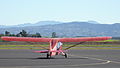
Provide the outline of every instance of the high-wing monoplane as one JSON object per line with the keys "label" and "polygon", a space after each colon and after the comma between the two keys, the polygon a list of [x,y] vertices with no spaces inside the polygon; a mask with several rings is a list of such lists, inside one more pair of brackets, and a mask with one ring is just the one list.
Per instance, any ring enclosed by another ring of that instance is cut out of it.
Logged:
{"label": "high-wing monoplane", "polygon": [[82,42],[93,41],[99,41],[111,39],[113,37],[90,37],[76,38],[39,38],[25,37],[10,37],[5,36],[1,37],[2,40],[9,41],[18,41],[33,42],[49,42],[50,43],[49,48],[50,49],[45,50],[35,51],[33,52],[40,53],[45,53],[48,55],[45,57],[50,58],[52,56],[59,55],[60,54],[64,56],[65,56],[66,59],[67,57],[67,55],[66,50],[71,48],[72,47],[77,46],[75,45],[71,46],[63,50],[62,49],[63,43],[66,42],[81,42],[78,44],[84,43]]}

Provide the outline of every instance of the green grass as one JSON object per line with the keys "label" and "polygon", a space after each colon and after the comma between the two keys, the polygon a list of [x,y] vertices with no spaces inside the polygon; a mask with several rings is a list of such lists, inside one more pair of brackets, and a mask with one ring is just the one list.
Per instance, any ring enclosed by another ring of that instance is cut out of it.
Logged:
{"label": "green grass", "polygon": [[[45,44],[43,45],[0,45],[0,47],[41,47],[39,46],[45,47],[49,47],[49,45]],[[75,47],[120,47],[120,45],[78,45]],[[63,47],[68,47],[73,45],[65,44],[64,43]]]}
{"label": "green grass", "polygon": [[[73,49],[120,49],[120,45],[77,45],[76,47],[70,48]],[[39,46],[48,47],[50,46],[46,44],[45,44],[43,45],[0,45],[0,49],[44,49]],[[67,47],[72,46],[72,45],[65,44],[63,47]]]}
{"label": "green grass", "polygon": [[93,49],[91,50],[95,49],[93,50],[98,49],[109,49],[120,50],[120,48],[111,48],[103,47],[105,48],[101,47],[96,47],[98,48],[94,47],[92,48],[71,48],[74,49],[85,49],[86,50],[91,49],[89,50]]}
{"label": "green grass", "polygon": [[[120,47],[120,45],[78,45],[75,47]],[[65,45],[62,47],[68,47],[73,45]]]}
{"label": "green grass", "polygon": [[98,41],[95,42],[116,42],[120,41],[120,40],[114,40],[110,39],[110,40]]}
{"label": "green grass", "polygon": [[[119,50],[120,48],[115,47],[117,48],[114,48],[110,47],[112,48],[106,47],[83,47],[81,48],[77,47],[79,48],[76,47],[74,48],[72,48],[69,50],[74,49],[88,49],[86,50],[91,49],[113,49],[117,50],[115,49]],[[33,50],[40,49],[44,49],[42,48],[35,48],[25,47],[19,48],[21,47],[13,48],[1,48],[0,46],[0,49],[29,49]],[[63,50],[65,49],[64,47]]]}
{"label": "green grass", "polygon": [[35,47],[36,46],[37,47],[42,46],[47,47],[49,45],[45,44],[43,45],[0,45],[0,47]]}

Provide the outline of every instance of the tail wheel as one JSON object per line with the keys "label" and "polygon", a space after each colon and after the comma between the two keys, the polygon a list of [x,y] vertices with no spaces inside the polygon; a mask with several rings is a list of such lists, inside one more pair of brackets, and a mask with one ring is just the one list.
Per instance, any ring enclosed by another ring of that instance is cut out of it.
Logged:
{"label": "tail wheel", "polygon": [[68,58],[68,56],[66,52],[64,56],[66,57],[64,58]]}

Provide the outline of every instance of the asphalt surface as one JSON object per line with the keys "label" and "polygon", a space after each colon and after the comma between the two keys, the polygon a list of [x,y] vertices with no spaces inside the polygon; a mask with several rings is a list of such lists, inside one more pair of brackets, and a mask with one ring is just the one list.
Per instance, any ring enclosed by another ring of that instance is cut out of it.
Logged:
{"label": "asphalt surface", "polygon": [[45,58],[46,56],[46,54],[33,53],[32,51],[36,51],[34,50],[9,50],[5,49],[7,50],[0,50],[0,68],[120,68],[120,50],[69,50],[68,52],[69,58],[64,58],[64,56],[55,56],[50,59]]}

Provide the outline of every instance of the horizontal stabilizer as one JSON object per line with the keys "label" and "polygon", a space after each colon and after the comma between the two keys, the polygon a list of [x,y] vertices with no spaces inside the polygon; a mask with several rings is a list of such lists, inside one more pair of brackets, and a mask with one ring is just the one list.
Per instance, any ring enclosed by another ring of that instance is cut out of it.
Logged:
{"label": "horizontal stabilizer", "polygon": [[43,50],[39,51],[33,51],[36,53],[48,53],[50,51],[46,50]]}
{"label": "horizontal stabilizer", "polygon": [[51,51],[47,50],[42,50],[38,51],[33,51],[36,53],[43,53],[54,52],[67,52],[64,50],[55,50]]}

